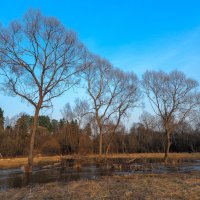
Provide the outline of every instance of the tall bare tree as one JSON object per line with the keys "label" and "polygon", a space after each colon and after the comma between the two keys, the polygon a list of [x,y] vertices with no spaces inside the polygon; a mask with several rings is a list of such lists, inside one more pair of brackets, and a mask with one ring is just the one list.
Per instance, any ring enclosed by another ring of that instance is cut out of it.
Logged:
{"label": "tall bare tree", "polygon": [[178,124],[182,123],[191,113],[196,111],[199,107],[200,94],[198,91],[198,82],[192,79],[186,77],[184,73],[177,71],[173,71],[170,73],[166,73],[162,71],[157,72],[155,71],[148,71],[143,75],[143,79],[142,83],[146,94],[148,98],[155,113],[161,118],[164,130],[165,130],[166,138],[165,152],[164,161],[167,162],[170,146],[171,146],[173,133],[176,128]]}
{"label": "tall bare tree", "polygon": [[104,119],[108,121],[108,123],[112,122],[114,125],[110,131],[110,136],[107,148],[106,149],[106,154],[108,154],[114,135],[117,129],[124,118],[128,117],[128,112],[134,109],[135,108],[140,106],[140,99],[141,95],[139,87],[139,82],[136,75],[133,73],[126,73],[118,69],[113,69],[109,75],[110,83],[108,84],[110,96],[111,103],[110,105],[110,109],[111,115]]}
{"label": "tall bare tree", "polygon": [[25,15],[22,21],[14,21],[6,28],[0,28],[0,64],[2,68],[1,73],[2,77],[1,78],[5,93],[13,96],[17,95],[29,103],[34,107],[35,111],[33,123],[28,161],[28,167],[30,171],[32,170],[34,144],[38,118],[40,110],[44,108],[48,108],[52,106],[51,100],[61,95],[71,87],[78,83],[78,79],[75,75],[83,69],[82,60],[82,56],[85,50],[82,44],[78,40],[75,33],[66,29],[56,18],[43,16],[39,11],[29,10]]}
{"label": "tall bare tree", "polygon": [[96,122],[98,126],[99,138],[99,155],[101,158],[102,154],[103,133],[104,131],[105,125],[110,123],[110,121],[115,121],[116,126],[111,134],[110,142],[109,143],[109,147],[112,139],[112,136],[120,122],[122,117],[127,114],[128,109],[136,107],[138,104],[140,94],[138,86],[138,80],[135,74],[131,73],[125,73],[118,69],[113,68],[111,64],[107,61],[96,56],[89,56],[88,60],[85,63],[90,66],[85,70],[83,74],[87,91],[91,101],[91,109],[95,117]]}

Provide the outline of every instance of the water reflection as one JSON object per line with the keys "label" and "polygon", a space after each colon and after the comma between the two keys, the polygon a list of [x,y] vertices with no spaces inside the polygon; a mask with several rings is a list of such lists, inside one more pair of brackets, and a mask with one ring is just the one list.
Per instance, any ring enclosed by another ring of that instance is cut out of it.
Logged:
{"label": "water reflection", "polygon": [[57,181],[62,181],[66,182],[74,180],[87,179],[95,179],[101,176],[106,175],[110,175],[112,172],[109,170],[102,169],[97,167],[93,165],[89,165],[91,166],[84,167],[80,169],[64,168],[66,169],[59,168],[40,170],[36,168],[34,170],[32,174],[24,174],[20,169],[0,170],[0,190],[4,190],[8,188],[21,187],[29,185],[33,185],[37,183],[47,183]]}
{"label": "water reflection", "polygon": [[85,166],[80,169],[66,168],[65,169],[59,168],[41,170],[38,168],[34,168],[33,174],[25,174],[19,169],[0,170],[0,190],[5,190],[9,188],[21,187],[29,185],[33,185],[39,183],[47,183],[57,181],[61,181],[66,182],[74,180],[87,179],[96,179],[99,177],[106,175],[120,174],[141,173],[160,173],[181,172],[185,172],[200,171],[200,161],[193,163],[184,163],[179,166],[166,166],[154,163],[153,167],[150,171],[149,169],[145,170],[126,170],[126,169],[121,171],[117,170],[111,170],[103,168],[97,167],[96,165],[92,165]]}

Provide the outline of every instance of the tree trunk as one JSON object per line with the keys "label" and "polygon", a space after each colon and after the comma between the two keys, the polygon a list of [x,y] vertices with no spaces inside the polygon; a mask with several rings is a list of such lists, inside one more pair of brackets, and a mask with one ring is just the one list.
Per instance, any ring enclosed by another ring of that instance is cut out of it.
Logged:
{"label": "tree trunk", "polygon": [[106,157],[108,154],[110,149],[111,143],[111,141],[110,141],[106,149]]}
{"label": "tree trunk", "polygon": [[30,146],[28,160],[28,169],[27,167],[26,172],[31,173],[32,173],[33,157],[33,152],[34,148],[35,138],[37,127],[38,118],[39,116],[40,106],[37,106],[35,112],[33,122],[32,132],[31,135]]}
{"label": "tree trunk", "polygon": [[120,120],[119,118],[117,124],[114,129],[110,134],[110,137],[108,145],[106,149],[106,157],[108,153],[109,152],[112,141],[115,133],[116,129],[118,126]]}
{"label": "tree trunk", "polygon": [[114,134],[114,133],[113,131],[110,135],[109,143],[108,144],[106,150],[106,157],[108,155],[110,148],[111,144]]}
{"label": "tree trunk", "polygon": [[102,122],[101,119],[98,114],[98,110],[96,108],[96,118],[99,130],[99,159],[103,158],[102,157],[102,149],[103,137],[102,133],[103,134]]}
{"label": "tree trunk", "polygon": [[165,151],[164,162],[167,163],[168,161],[169,150],[171,145],[171,136],[170,138],[171,135],[169,131],[166,131],[166,138],[167,136],[166,140]]}
{"label": "tree trunk", "polygon": [[102,127],[100,127],[100,133],[99,138],[100,136],[99,141],[99,158],[102,158],[102,148],[103,138],[102,131]]}
{"label": "tree trunk", "polygon": [[77,153],[79,156],[80,152],[80,130],[79,129],[80,125],[78,128],[78,144]]}

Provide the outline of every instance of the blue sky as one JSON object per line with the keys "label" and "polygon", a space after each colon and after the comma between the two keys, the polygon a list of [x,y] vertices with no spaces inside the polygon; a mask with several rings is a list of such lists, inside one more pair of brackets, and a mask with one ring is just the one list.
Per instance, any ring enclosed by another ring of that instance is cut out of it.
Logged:
{"label": "blue sky", "polygon": [[[0,12],[0,21],[2,25],[7,25],[11,21],[15,19],[20,19],[29,8],[36,8],[41,10],[44,15],[57,17],[65,26],[76,31],[80,39],[91,51],[104,57],[111,61],[114,65],[127,71],[133,71],[140,77],[148,69],[162,70],[169,71],[176,69],[181,70],[189,76],[194,78],[200,81],[200,0],[169,0],[165,1],[157,0],[122,0],[124,1],[116,0],[51,0],[23,0],[15,1],[7,0],[1,3]],[[25,112],[32,113],[32,107],[20,102],[19,98],[7,97],[0,94],[0,105],[5,111],[5,115],[10,117],[20,112]],[[52,114],[53,117],[58,118],[61,116],[60,111],[66,102],[71,101],[78,96],[78,92],[72,95],[72,91],[54,101],[54,109],[53,114],[49,110],[44,114]],[[135,115],[137,119],[139,111],[138,110]]]}

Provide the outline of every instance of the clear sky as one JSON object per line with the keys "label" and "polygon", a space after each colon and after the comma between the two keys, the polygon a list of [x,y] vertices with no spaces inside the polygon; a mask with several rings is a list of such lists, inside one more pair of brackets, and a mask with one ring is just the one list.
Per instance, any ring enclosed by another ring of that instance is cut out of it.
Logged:
{"label": "clear sky", "polygon": [[[22,0],[15,1],[7,0],[1,1],[0,12],[0,21],[2,25],[7,25],[11,21],[15,19],[20,19],[29,8],[36,8],[41,10],[44,15],[57,17],[65,26],[76,31],[81,41],[93,52],[111,61],[114,65],[127,71],[133,71],[140,77],[148,69],[162,70],[169,71],[175,69],[181,70],[189,76],[194,78],[200,81],[200,0],[169,0],[165,1],[159,0],[82,0]],[[5,115],[10,117],[21,112],[26,112],[32,115],[32,107],[20,102],[19,98],[7,97],[0,94],[0,105],[5,111]],[[54,110],[51,117],[59,118],[61,116],[60,111],[64,104],[78,96],[78,92],[72,95],[72,91],[54,101]],[[52,113],[48,110],[45,114]]]}

